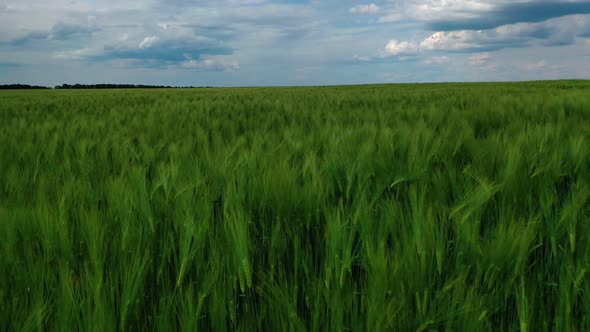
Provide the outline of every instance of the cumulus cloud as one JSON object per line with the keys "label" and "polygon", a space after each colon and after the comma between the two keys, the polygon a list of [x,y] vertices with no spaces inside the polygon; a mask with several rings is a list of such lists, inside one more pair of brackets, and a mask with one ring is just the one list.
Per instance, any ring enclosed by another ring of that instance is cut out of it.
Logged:
{"label": "cumulus cloud", "polygon": [[542,1],[528,0],[497,0],[493,1],[485,0],[395,0],[396,5],[388,8],[382,12],[386,13],[377,21],[385,23],[399,20],[404,17],[424,22],[429,30],[436,31],[469,30],[480,30],[496,28],[503,25],[518,23],[530,23],[541,22],[549,19],[578,14],[590,14],[590,5],[589,1],[547,0]]}
{"label": "cumulus cloud", "polygon": [[114,41],[102,46],[55,52],[54,59],[73,60],[81,60],[95,62],[109,62],[137,67],[161,68],[178,67],[216,70],[222,69],[238,69],[240,65],[227,61],[221,62],[212,57],[219,55],[232,55],[234,50],[221,41],[203,36],[195,35],[191,29],[171,29],[161,31],[157,34],[140,37],[127,34],[120,36]]}
{"label": "cumulus cloud", "polygon": [[428,23],[428,27],[433,30],[443,31],[460,30],[482,30],[496,28],[504,25],[527,22],[528,23],[541,22],[550,19],[570,15],[590,13],[590,2],[532,2],[521,3],[517,2],[503,5],[491,10],[484,10],[472,11],[471,17],[449,20],[434,20]]}
{"label": "cumulus cloud", "polygon": [[417,52],[417,48],[416,44],[410,42],[404,41],[398,41],[392,38],[387,44],[384,49],[385,55],[390,56],[395,56],[405,54],[412,54]]}
{"label": "cumulus cloud", "polygon": [[369,3],[371,4],[363,4],[355,6],[349,9],[350,14],[358,14],[356,15],[363,14],[368,14],[372,15],[376,14],[380,11],[380,7],[373,3]]}
{"label": "cumulus cloud", "polygon": [[560,46],[573,44],[576,37],[581,37],[590,32],[590,15],[578,15],[553,19],[537,23],[520,23],[501,26],[493,29],[479,30],[438,31],[419,42],[417,46],[413,48],[414,42],[399,42],[395,40],[389,42],[384,49],[385,54],[396,55],[403,50],[407,53],[412,50],[417,52],[432,51],[468,52],[488,52],[508,48],[518,48],[538,46]]}
{"label": "cumulus cloud", "polygon": [[398,0],[390,2],[395,2],[395,6],[389,8],[389,10],[383,10],[386,14],[379,20],[382,22],[387,22],[398,17],[402,17],[427,22],[436,20],[442,17],[452,20],[458,19],[473,18],[479,13],[489,11],[504,3],[510,3],[510,0],[495,0],[493,4],[486,0]]}
{"label": "cumulus cloud", "polygon": [[[198,53],[202,51],[196,48],[191,52],[175,52],[167,53],[153,48],[159,44],[155,43],[149,47],[139,48],[124,48],[114,49],[110,47],[104,50],[93,48],[88,48],[54,53],[52,58],[66,60],[106,61],[110,62],[118,67],[136,67],[159,68],[161,69],[174,67],[204,71],[235,71],[240,69],[240,63],[227,58],[226,54],[231,56],[230,52],[221,52],[218,50],[212,50],[206,51],[210,54]],[[159,45],[165,45],[172,46],[174,41],[167,41]],[[172,48],[180,49],[180,45]],[[216,56],[212,54],[220,54],[220,56]]]}
{"label": "cumulus cloud", "polygon": [[136,47],[132,47],[124,45],[106,46],[101,54],[95,58],[99,60],[117,58],[128,59],[152,60],[161,62],[164,64],[182,62],[188,57],[197,59],[203,55],[229,54],[233,53],[232,49],[217,42],[217,41],[204,38],[195,37],[188,39],[180,39],[176,38],[164,39],[156,36],[147,37]]}

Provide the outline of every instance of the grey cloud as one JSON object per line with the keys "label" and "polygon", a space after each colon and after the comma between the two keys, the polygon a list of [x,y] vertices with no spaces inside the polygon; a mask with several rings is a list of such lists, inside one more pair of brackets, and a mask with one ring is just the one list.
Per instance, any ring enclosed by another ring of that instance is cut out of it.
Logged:
{"label": "grey cloud", "polygon": [[49,34],[49,39],[59,40],[63,40],[67,39],[72,36],[90,34],[96,32],[100,30],[99,28],[94,26],[69,24],[63,23],[58,23],[52,28]]}
{"label": "grey cloud", "polygon": [[306,5],[294,4],[269,4],[261,6],[249,6],[238,8],[231,8],[226,11],[227,19],[230,19],[234,22],[251,24],[255,26],[270,26],[283,27],[288,26],[292,27],[304,25],[315,19],[313,12]]}
{"label": "grey cloud", "polygon": [[35,40],[66,40],[75,37],[88,35],[100,31],[100,28],[93,26],[86,25],[70,24],[59,22],[53,26],[49,31],[34,31],[29,33],[22,37],[12,40],[12,45],[22,45]]}
{"label": "grey cloud", "polygon": [[[132,62],[144,65],[148,67],[164,67],[181,63],[187,61],[199,59],[204,55],[228,55],[233,53],[232,49],[213,40],[200,40],[196,38],[188,39],[170,39],[162,40],[148,36],[141,44],[143,46],[106,46],[100,53],[84,56],[87,60],[98,61],[121,60],[132,60]],[[148,43],[144,42],[151,41]]]}
{"label": "grey cloud", "polygon": [[[159,5],[163,7],[170,7],[183,9],[189,7],[210,7],[212,3],[208,0],[161,0]],[[268,0],[218,0],[216,3],[217,6],[243,6],[258,5],[265,4],[271,2]],[[289,2],[288,0],[283,2]]]}
{"label": "grey cloud", "polygon": [[502,26],[494,29],[480,30],[443,31],[434,33],[420,43],[420,50],[437,50],[453,52],[476,52],[493,51],[508,48],[519,48],[537,46],[561,46],[574,44],[576,37],[590,33],[590,15],[577,15],[566,18],[559,18],[537,23],[522,23]]}
{"label": "grey cloud", "polygon": [[254,0],[243,0],[221,1],[213,6],[211,6],[211,2],[198,1],[175,0],[171,2],[167,1],[160,3],[157,7],[162,15],[166,15],[177,21],[183,21],[186,23],[198,22],[198,26],[212,26],[216,27],[223,26],[229,26],[234,27],[246,24],[259,27],[266,26],[282,27],[289,26],[296,26],[309,23],[309,21],[318,18],[309,5],[295,2],[273,2]]}
{"label": "grey cloud", "polygon": [[509,4],[501,6],[494,10],[487,12],[473,13],[477,16],[466,19],[444,20],[431,21],[427,25],[428,28],[435,31],[476,30],[483,30],[496,28],[504,25],[525,22],[531,23],[544,21],[553,18],[577,14],[586,14],[590,13],[590,2],[540,2],[517,3]]}
{"label": "grey cloud", "polygon": [[36,31],[35,32],[31,32],[22,37],[15,39],[11,40],[11,44],[15,46],[20,46],[27,43],[27,42],[35,40],[41,40],[48,39],[49,33],[50,32]]}
{"label": "grey cloud", "polygon": [[213,39],[225,41],[234,39],[239,37],[240,30],[237,28],[229,25],[213,24],[182,23],[161,23],[160,26],[165,29],[174,28],[178,28],[191,29],[195,35],[206,36]]}
{"label": "grey cloud", "polygon": [[6,63],[0,62],[0,69],[15,68],[21,67],[22,65],[23,64],[8,62],[10,63]]}
{"label": "grey cloud", "polygon": [[[213,6],[211,2],[197,1],[176,0],[171,2],[160,2],[157,8],[168,20],[162,24],[168,26],[191,27],[195,34],[203,35],[231,43],[241,50],[246,49],[256,52],[253,48],[274,43],[283,45],[304,39],[309,39],[311,35],[324,32],[321,29],[326,27],[326,17],[320,17],[315,9],[307,3],[290,0],[277,1],[243,0],[226,0],[217,2]],[[283,50],[282,45],[278,50]]]}

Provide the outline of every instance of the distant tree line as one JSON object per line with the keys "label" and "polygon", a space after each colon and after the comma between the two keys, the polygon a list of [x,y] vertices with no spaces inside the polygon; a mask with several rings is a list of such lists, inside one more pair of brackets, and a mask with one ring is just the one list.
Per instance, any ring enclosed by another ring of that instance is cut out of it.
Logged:
{"label": "distant tree line", "polygon": [[[165,88],[169,89],[188,88],[212,88],[209,86],[201,87],[187,86],[179,87],[156,85],[147,85],[125,84],[62,84],[53,88],[56,89],[160,89]],[[27,85],[19,84],[11,84],[9,85],[0,85],[0,90],[17,89],[51,89],[50,87],[38,86]]]}
{"label": "distant tree line", "polygon": [[170,86],[150,85],[146,85],[124,84],[72,84],[74,85],[66,84],[62,84],[64,85],[54,87],[57,89],[142,89],[165,88],[174,88]]}
{"label": "distant tree line", "polygon": [[4,90],[21,89],[50,89],[47,87],[41,86],[37,86],[18,84],[12,84],[8,85],[0,85],[0,90]]}

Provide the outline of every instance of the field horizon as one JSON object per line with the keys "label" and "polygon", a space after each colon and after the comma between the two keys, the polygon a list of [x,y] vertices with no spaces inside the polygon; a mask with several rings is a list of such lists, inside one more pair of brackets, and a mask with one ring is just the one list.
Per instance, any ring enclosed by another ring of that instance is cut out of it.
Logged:
{"label": "field horizon", "polygon": [[[504,80],[496,81],[492,80],[486,81],[435,81],[413,82],[387,82],[348,84],[306,85],[254,85],[232,86],[212,86],[208,85],[196,86],[190,86],[182,85],[174,86],[155,84],[114,83],[93,83],[89,84],[69,83],[53,86],[23,84],[21,83],[0,84],[0,90],[58,90],[62,89],[67,90],[81,90],[94,89],[98,90],[119,89],[203,89],[230,89],[253,88],[295,88],[299,87],[303,88],[318,87],[352,87],[375,86],[381,86],[430,85],[441,85],[484,84],[509,84],[567,82],[590,82],[590,79],[572,78],[564,78],[560,79],[534,80]],[[106,87],[97,87],[100,86],[121,86],[112,88]]]}

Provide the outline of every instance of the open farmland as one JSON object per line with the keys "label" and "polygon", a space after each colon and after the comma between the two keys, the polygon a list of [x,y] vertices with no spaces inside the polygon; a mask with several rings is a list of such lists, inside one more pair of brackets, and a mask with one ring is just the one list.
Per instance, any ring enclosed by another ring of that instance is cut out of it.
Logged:
{"label": "open farmland", "polygon": [[161,90],[0,91],[0,331],[226,330],[305,331],[432,331],[590,331],[590,81],[557,81],[545,82],[477,84],[439,84],[330,87]]}

